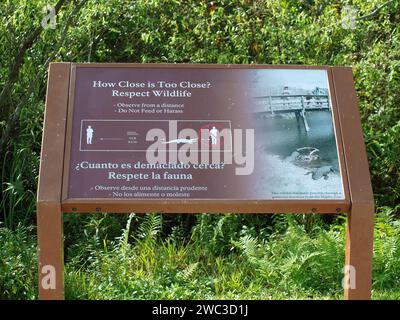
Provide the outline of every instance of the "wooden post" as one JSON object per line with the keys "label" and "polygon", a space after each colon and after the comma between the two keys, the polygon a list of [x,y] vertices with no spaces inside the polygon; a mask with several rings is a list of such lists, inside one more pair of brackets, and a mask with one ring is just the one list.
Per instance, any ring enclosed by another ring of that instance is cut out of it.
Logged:
{"label": "wooden post", "polygon": [[49,78],[47,90],[46,106],[43,132],[38,192],[37,205],[38,252],[39,299],[64,299],[63,270],[63,226],[61,204],[62,181],[65,137],[67,109],[69,89],[70,63],[51,63],[49,69]]}
{"label": "wooden post", "polygon": [[346,245],[346,253],[344,273],[344,290],[345,299],[356,300],[365,300],[371,298],[372,280],[373,233],[373,226],[374,206],[370,204],[353,204],[347,220]]}
{"label": "wooden post", "polygon": [[342,134],[344,154],[346,161],[347,172],[351,202],[350,212],[348,213],[347,228],[346,251],[344,288],[345,292],[345,299],[371,299],[372,277],[373,239],[373,224],[374,206],[373,195],[366,152],[364,142],[356,94],[354,87],[353,77],[351,68],[340,67],[332,69],[340,120],[340,125]]}
{"label": "wooden post", "polygon": [[302,108],[301,115],[303,119],[304,124],[306,132],[309,132],[310,129],[307,121],[306,116],[305,106],[304,97],[301,97],[301,102]]}
{"label": "wooden post", "polygon": [[268,101],[270,109],[271,114],[274,115],[274,112],[272,104],[272,99],[270,95],[268,98]]}
{"label": "wooden post", "polygon": [[64,269],[63,254],[63,225],[61,207],[61,203],[51,202],[39,202],[37,208],[38,242],[38,251],[39,299],[44,300],[60,300],[64,299],[64,284],[63,273]]}

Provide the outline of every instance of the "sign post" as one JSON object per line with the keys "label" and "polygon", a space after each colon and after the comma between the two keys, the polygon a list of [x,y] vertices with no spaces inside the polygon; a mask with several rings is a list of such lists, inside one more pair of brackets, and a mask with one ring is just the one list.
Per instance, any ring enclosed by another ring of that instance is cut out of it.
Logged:
{"label": "sign post", "polygon": [[63,299],[63,214],[70,212],[104,212],[215,213],[224,212],[247,213],[346,213],[348,217],[344,277],[345,299],[370,299],[371,288],[374,202],[351,68],[329,67],[241,65],[97,64],[51,63],[49,71],[37,204],[39,268],[39,299]]}
{"label": "sign post", "polygon": [[[353,77],[350,68],[333,68],[333,79],[340,118],[340,124],[342,133],[344,150],[351,201],[351,207],[347,215],[346,256],[345,265],[350,267],[349,272],[345,273],[347,277],[347,286],[345,286],[345,299],[369,299],[371,295],[372,283],[373,229],[374,205],[373,194],[368,166],[368,162],[364,142]],[[350,268],[352,269],[354,279],[351,279],[351,274]]]}
{"label": "sign post", "polygon": [[63,221],[61,204],[62,174],[64,158],[64,150],[68,96],[69,92],[70,68],[70,63],[51,63],[49,70],[49,77],[47,90],[46,105],[42,143],[42,150],[40,166],[37,207],[38,249],[39,271],[39,299],[64,299],[63,269],[64,265],[63,258]]}

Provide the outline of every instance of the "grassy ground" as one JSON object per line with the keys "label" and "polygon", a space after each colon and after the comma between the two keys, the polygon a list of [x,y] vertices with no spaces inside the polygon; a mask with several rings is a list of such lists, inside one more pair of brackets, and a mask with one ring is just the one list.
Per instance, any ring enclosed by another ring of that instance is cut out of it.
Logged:
{"label": "grassy ground", "polygon": [[[67,216],[65,223],[66,229],[74,228],[76,233],[66,238],[66,253],[65,282],[67,299],[342,299],[342,268],[344,260],[344,248],[345,230],[344,217],[338,217],[338,221],[330,227],[324,227],[319,216],[305,216],[299,215],[277,216],[273,230],[252,230],[244,215],[222,215],[218,217],[218,228],[211,222],[216,216],[198,215],[199,223],[195,226],[191,237],[187,238],[177,229],[172,230],[166,235],[163,229],[164,216],[151,214],[139,217],[133,214],[128,216],[95,215],[91,217]],[[0,298],[37,299],[36,286],[36,244],[33,230],[20,226],[13,232],[5,228],[0,228]],[[376,219],[374,254],[374,299],[400,299],[400,280],[398,273],[400,266],[400,224],[392,218],[390,210],[382,210]],[[107,238],[120,223],[125,223],[121,233],[111,239]],[[79,222],[82,228],[75,228]]]}

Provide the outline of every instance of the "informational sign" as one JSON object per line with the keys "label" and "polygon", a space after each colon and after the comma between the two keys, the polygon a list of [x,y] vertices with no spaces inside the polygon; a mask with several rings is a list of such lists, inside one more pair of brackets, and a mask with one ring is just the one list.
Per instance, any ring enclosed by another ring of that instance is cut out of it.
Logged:
{"label": "informational sign", "polygon": [[334,110],[327,70],[291,69],[266,69],[132,68],[111,67],[107,68],[86,67],[75,69],[70,124],[71,140],[67,154],[68,158],[67,198],[148,199],[255,199],[265,200],[282,199],[344,199],[343,179],[334,122]]}
{"label": "informational sign", "polygon": [[343,286],[345,299],[370,299],[371,289],[374,202],[351,67],[243,65],[140,64],[95,64],[51,63],[49,70],[37,203],[39,294],[41,299],[64,299],[63,214],[88,212],[219,213],[347,213],[348,221]]}

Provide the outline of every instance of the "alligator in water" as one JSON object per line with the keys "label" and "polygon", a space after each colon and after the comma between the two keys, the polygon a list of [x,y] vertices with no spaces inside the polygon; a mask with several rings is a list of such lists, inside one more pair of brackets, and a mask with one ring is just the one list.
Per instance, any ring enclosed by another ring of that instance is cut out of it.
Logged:
{"label": "alligator in water", "polygon": [[305,174],[306,175],[307,175],[311,174],[313,180],[320,180],[323,176],[325,180],[327,180],[329,176],[327,176],[331,173],[336,173],[337,171],[331,166],[324,166],[322,167],[313,169]]}

